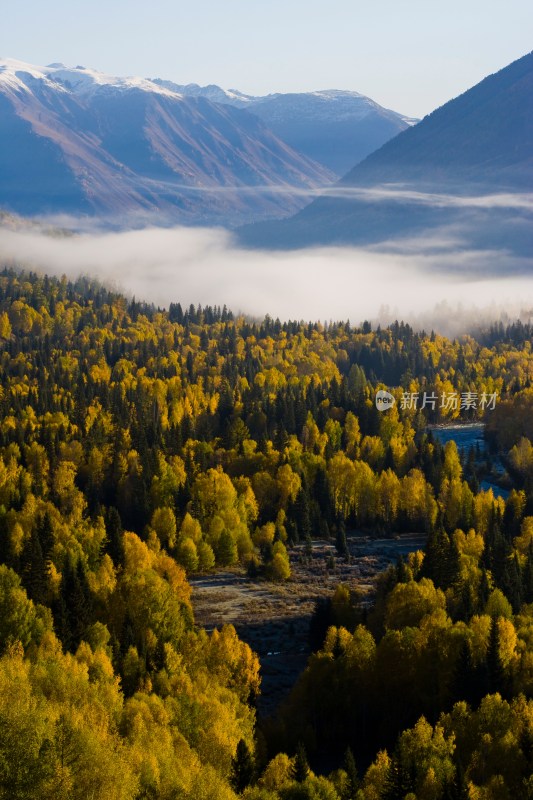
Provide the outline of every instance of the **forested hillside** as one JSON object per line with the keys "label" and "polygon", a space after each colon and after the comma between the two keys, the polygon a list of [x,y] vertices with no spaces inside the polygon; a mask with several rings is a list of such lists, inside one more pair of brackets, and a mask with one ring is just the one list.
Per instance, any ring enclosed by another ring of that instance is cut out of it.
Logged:
{"label": "forested hillside", "polygon": [[[225,308],[156,309],[84,279],[74,282],[3,270],[0,285],[0,798],[79,798],[247,798],[251,800],[347,800],[533,797],[533,411],[531,329],[517,323],[453,341],[397,323],[388,328],[236,318]],[[428,547],[382,575],[370,610],[342,585],[315,617],[315,654],[277,719],[257,722],[255,704],[260,688],[259,660],[230,625],[209,634],[195,626],[187,575],[231,567],[270,581],[290,581],[290,546],[319,537],[335,539],[339,558],[347,554],[347,535],[425,531]],[[480,468],[474,453],[461,455],[453,442],[441,446],[426,429],[428,422],[482,419],[514,485],[506,500],[479,489]],[[422,397],[453,395],[478,399],[461,407],[422,404]],[[391,389],[398,402],[381,414],[373,401],[378,388]],[[497,394],[495,410],[484,410],[482,398]],[[418,409],[404,398],[419,394]]]}

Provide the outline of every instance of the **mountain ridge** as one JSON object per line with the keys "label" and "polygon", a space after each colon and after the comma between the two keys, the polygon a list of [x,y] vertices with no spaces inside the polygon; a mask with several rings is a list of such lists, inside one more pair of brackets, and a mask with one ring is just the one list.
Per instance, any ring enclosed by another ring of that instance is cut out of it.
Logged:
{"label": "mountain ridge", "polygon": [[280,140],[256,117],[240,109],[211,102],[205,98],[185,97],[144,79],[130,78],[119,79],[81,67],[70,71],[62,66],[38,67],[14,60],[5,60],[0,63],[0,189],[0,205],[21,214],[54,213],[128,215],[160,223],[211,224],[237,224],[253,219],[290,214],[305,204],[301,194],[331,182],[333,174]]}
{"label": "mountain ridge", "polygon": [[383,107],[371,98],[351,90],[330,89],[307,92],[272,93],[264,96],[247,95],[235,89],[225,90],[215,84],[203,87],[196,84],[182,85],[154,78],[155,83],[170,90],[189,96],[203,96],[216,102],[246,109],[264,121],[271,130],[295,149],[332,170],[339,177],[399,132],[417,123],[415,119]]}
{"label": "mountain ridge", "polygon": [[[489,201],[490,196],[528,192],[533,184],[533,53],[528,53],[437,109],[415,126],[405,130],[359,163],[330,190],[285,222],[251,226],[240,231],[241,241],[261,247],[295,247],[336,244],[372,245],[450,226],[460,230],[468,247],[477,248],[488,245],[533,252],[530,211],[526,202],[523,209],[506,209],[504,199]],[[474,197],[469,206],[468,196]]]}

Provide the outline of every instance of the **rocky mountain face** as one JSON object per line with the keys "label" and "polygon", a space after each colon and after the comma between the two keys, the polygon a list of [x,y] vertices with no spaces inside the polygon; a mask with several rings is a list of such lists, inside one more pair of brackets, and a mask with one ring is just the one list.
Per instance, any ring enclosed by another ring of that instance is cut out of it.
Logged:
{"label": "rocky mountain face", "polygon": [[301,93],[278,93],[265,96],[250,96],[236,90],[226,91],[215,85],[202,87],[196,84],[181,86],[167,81],[155,80],[159,85],[189,96],[206,97],[212,101],[246,109],[260,118],[278,136],[293,148],[330,169],[339,177],[343,175],[364,158],[402,131],[412,126],[417,121],[385,108],[366,96],[352,91],[330,90]]}
{"label": "rocky mountain face", "polygon": [[58,64],[38,67],[11,60],[0,61],[0,207],[25,215],[44,214],[96,214],[117,222],[136,217],[141,221],[223,224],[230,226],[248,221],[292,214],[307,202],[307,193],[332,182],[333,172],[294,150],[246,110],[214,102],[203,96],[188,96],[148,80],[136,78],[115,78],[81,67],[69,70]]}

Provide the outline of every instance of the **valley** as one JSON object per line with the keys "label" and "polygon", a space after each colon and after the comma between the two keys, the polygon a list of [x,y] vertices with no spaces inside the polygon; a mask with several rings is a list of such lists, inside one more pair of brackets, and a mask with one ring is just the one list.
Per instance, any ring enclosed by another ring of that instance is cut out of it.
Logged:
{"label": "valley", "polygon": [[249,644],[260,658],[262,682],[261,694],[258,701],[258,711],[262,717],[272,714],[287,695],[305,666],[311,651],[309,640],[309,625],[317,602],[331,597],[337,585],[341,583],[360,594],[362,605],[371,604],[376,577],[399,557],[423,548],[426,538],[424,534],[405,534],[383,539],[354,534],[347,537],[349,559],[339,558],[334,543],[322,540],[312,540],[312,550],[302,543],[290,549],[291,577],[286,583],[274,583],[250,579],[242,569],[218,571],[208,575],[191,576],[190,580],[196,623],[210,631],[226,624],[234,625],[240,638]]}
{"label": "valley", "polygon": [[[506,57],[473,58],[486,43],[482,20],[443,6],[438,24],[411,19],[397,3],[385,13],[348,4],[339,18],[329,6],[320,21],[283,3],[283,19],[249,2],[244,9],[154,3],[127,11],[95,1],[86,10],[98,24],[54,58],[101,57],[110,71],[45,62],[54,50],[46,35],[55,0],[50,0],[32,49],[18,44],[35,62],[0,57],[0,800],[527,800],[533,800],[533,343],[533,194],[533,55],[511,43]],[[22,10],[28,30],[41,9],[31,0]],[[390,109],[398,99],[424,117],[420,120]],[[500,40],[504,27],[492,8],[485,16]],[[145,19],[141,36],[128,37],[139,12]],[[117,75],[127,54],[136,75]],[[57,29],[73,31],[63,7]],[[329,70],[345,46],[340,72]]]}

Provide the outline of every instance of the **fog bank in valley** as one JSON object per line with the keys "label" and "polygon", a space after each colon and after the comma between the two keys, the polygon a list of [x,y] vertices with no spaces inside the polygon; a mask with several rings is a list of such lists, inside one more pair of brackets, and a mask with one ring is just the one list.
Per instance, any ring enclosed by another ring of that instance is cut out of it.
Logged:
{"label": "fog bank in valley", "polygon": [[520,317],[528,319],[533,305],[533,261],[517,258],[502,251],[470,251],[461,249],[461,237],[447,230],[429,239],[416,239],[385,243],[373,248],[332,247],[270,252],[241,249],[229,233],[218,229],[182,228],[148,228],[141,230],[117,232],[89,232],[64,236],[50,235],[37,229],[16,230],[0,229],[0,263],[71,277],[89,275],[135,297],[167,308],[169,303],[222,305],[254,317],[272,316],[283,319],[328,320],[349,319],[355,325],[365,319],[387,323],[397,318],[451,335],[471,330],[485,320]]}

